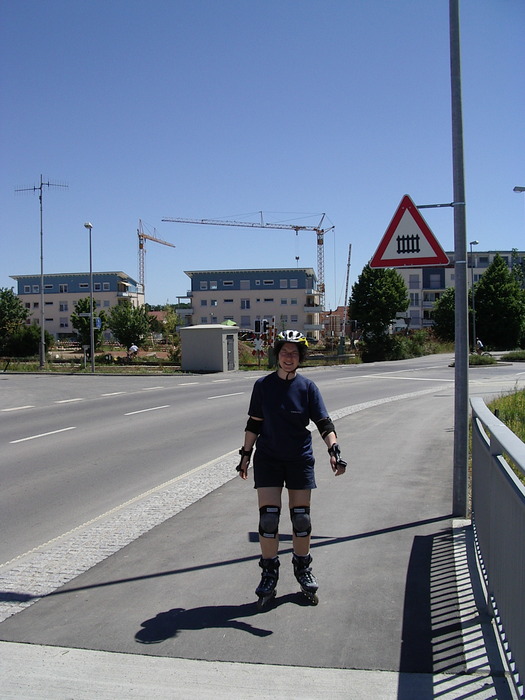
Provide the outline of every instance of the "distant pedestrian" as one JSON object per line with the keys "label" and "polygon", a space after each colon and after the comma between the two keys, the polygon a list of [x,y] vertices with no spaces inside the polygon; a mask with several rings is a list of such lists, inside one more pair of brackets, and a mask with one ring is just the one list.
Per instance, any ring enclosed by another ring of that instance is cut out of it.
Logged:
{"label": "distant pedestrian", "polygon": [[128,355],[129,359],[133,359],[137,356],[139,348],[133,343],[130,347],[128,353]]}
{"label": "distant pedestrian", "polygon": [[483,351],[483,344],[480,338],[476,338],[476,351],[478,355],[481,355]]}

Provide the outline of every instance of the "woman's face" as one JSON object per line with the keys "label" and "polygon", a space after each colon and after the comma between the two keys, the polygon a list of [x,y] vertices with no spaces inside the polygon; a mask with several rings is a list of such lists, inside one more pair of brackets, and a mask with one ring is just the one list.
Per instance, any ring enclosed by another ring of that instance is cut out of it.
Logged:
{"label": "woman's face", "polygon": [[286,373],[293,372],[298,368],[300,356],[298,347],[296,343],[284,343],[278,355],[279,361],[279,365]]}

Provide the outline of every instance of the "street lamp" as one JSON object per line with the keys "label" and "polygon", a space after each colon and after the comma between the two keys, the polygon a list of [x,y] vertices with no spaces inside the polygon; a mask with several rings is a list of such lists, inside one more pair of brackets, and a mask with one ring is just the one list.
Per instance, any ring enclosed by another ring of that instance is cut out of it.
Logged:
{"label": "street lamp", "polygon": [[470,248],[470,255],[471,277],[471,284],[472,306],[472,348],[474,352],[476,348],[476,329],[475,306],[474,279],[473,249],[473,246],[480,243],[476,240],[469,242]]}
{"label": "street lamp", "polygon": [[93,306],[93,280],[92,257],[92,238],[91,234],[93,225],[89,222],[85,222],[84,226],[89,232],[89,247],[90,273],[90,348],[91,368],[91,372],[95,374],[95,354],[94,329]]}
{"label": "street lamp", "polygon": [[514,192],[520,193],[525,192],[525,187],[523,186],[515,186],[513,189]]}

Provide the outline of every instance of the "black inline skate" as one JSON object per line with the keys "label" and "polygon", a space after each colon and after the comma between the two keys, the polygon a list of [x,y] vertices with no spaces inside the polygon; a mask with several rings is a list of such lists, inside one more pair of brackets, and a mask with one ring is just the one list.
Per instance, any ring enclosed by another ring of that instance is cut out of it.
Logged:
{"label": "black inline skate", "polygon": [[279,569],[280,563],[278,557],[271,559],[260,558],[259,565],[262,569],[261,581],[255,592],[258,597],[257,607],[260,611],[266,604],[276,596],[276,587],[279,576]]}
{"label": "black inline skate", "polygon": [[301,587],[301,592],[312,605],[317,605],[319,601],[318,600],[317,591],[319,587],[311,568],[312,559],[311,555],[301,556],[294,554],[292,561],[294,570],[294,574]]}

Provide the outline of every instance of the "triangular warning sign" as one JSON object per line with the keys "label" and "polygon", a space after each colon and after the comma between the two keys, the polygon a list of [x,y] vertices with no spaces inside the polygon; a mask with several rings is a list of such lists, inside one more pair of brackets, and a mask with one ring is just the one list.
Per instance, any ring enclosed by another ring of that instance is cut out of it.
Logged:
{"label": "triangular warning sign", "polygon": [[371,268],[400,267],[440,266],[449,264],[449,259],[409,195],[404,195],[399,206],[394,215],[370,263]]}

